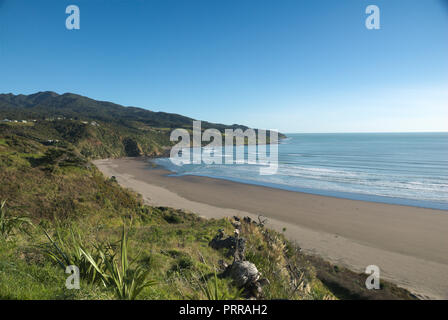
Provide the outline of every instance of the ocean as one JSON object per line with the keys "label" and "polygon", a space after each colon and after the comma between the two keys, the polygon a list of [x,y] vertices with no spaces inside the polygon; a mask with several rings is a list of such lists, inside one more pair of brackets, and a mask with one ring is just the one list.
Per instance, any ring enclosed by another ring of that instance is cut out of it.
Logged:
{"label": "ocean", "polygon": [[[276,175],[259,175],[259,165],[247,164],[191,164],[180,166],[173,164],[169,158],[160,158],[153,161],[178,175],[196,175],[230,180],[238,182],[260,185],[294,191],[343,198],[448,210],[448,133],[338,133],[336,134],[287,134],[287,138],[280,141],[278,148],[279,167]],[[244,149],[247,159],[247,147],[235,147]]]}

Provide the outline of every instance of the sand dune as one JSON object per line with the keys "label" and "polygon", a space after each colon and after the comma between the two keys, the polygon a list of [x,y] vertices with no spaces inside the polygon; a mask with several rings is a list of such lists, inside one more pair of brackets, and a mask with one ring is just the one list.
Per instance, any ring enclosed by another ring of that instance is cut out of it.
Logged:
{"label": "sand dune", "polygon": [[107,176],[115,176],[120,184],[141,194],[149,205],[166,206],[192,211],[209,218],[237,215],[248,215],[256,218],[259,213],[268,218],[270,226],[278,230],[285,228],[287,237],[298,242],[305,251],[317,254],[331,261],[345,266],[355,271],[363,272],[368,265],[377,265],[381,271],[381,277],[390,280],[423,298],[448,299],[448,211],[436,210],[334,198],[287,191],[197,176],[168,177],[169,172],[158,168],[148,170],[148,164],[142,159],[129,159],[98,160],[93,162]]}

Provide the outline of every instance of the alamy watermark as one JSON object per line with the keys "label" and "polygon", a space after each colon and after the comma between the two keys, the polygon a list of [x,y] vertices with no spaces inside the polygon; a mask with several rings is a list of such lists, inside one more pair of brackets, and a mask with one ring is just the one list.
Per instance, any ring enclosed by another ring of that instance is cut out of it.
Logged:
{"label": "alamy watermark", "polygon": [[80,273],[79,268],[75,265],[70,265],[66,267],[65,273],[70,274],[70,276],[66,278],[66,282],[65,284],[67,289],[71,290],[74,289],[80,289]]}
{"label": "alamy watermark", "polygon": [[[201,121],[193,121],[193,126],[192,139],[190,136],[190,132],[185,129],[176,129],[171,132],[170,141],[179,141],[171,150],[170,155],[170,159],[173,164],[180,166],[186,164],[252,164],[260,166],[259,171],[260,175],[272,175],[277,173],[278,167],[278,130],[269,130],[269,141],[267,141],[267,130],[261,130],[247,129],[244,131],[241,129],[225,129],[224,134],[224,140],[222,134],[219,130],[211,128],[206,129],[203,133],[201,127]],[[211,142],[203,147],[202,142]]]}
{"label": "alamy watermark", "polygon": [[78,6],[76,5],[70,5],[66,7],[66,14],[70,14],[69,15],[66,19],[66,28],[69,30],[79,30],[80,28],[80,10]]}
{"label": "alamy watermark", "polygon": [[[69,15],[66,19],[65,24],[68,30],[80,30],[80,10],[79,6],[73,4],[66,7],[65,13]],[[370,30],[376,30],[380,29],[380,8],[376,5],[368,5],[365,10],[365,13],[369,15],[366,19],[365,24],[366,28]]]}
{"label": "alamy watermark", "polygon": [[365,282],[366,288],[370,290],[372,289],[379,290],[380,288],[380,270],[378,266],[374,265],[370,265],[366,267],[365,273],[369,275],[366,280]]}
{"label": "alamy watermark", "polygon": [[371,30],[375,29],[376,30],[380,29],[380,10],[378,6],[374,5],[370,5],[366,7],[365,13],[370,15],[366,18],[365,23],[365,25],[367,29]]}

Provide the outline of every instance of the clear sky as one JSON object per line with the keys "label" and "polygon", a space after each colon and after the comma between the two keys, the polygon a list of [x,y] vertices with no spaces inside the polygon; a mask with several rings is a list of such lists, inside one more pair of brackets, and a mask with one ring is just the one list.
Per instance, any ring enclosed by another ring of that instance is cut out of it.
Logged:
{"label": "clear sky", "polygon": [[[267,129],[274,128],[284,132],[439,131],[448,131],[448,0],[261,0],[62,0],[46,1],[0,0],[0,93],[30,94],[39,91],[72,92],[98,99],[160,111],[180,113],[198,119],[229,124],[236,123]],[[65,8],[72,3],[78,5],[81,12],[81,30],[67,30]],[[367,30],[365,9],[370,3],[380,7],[381,30]]]}

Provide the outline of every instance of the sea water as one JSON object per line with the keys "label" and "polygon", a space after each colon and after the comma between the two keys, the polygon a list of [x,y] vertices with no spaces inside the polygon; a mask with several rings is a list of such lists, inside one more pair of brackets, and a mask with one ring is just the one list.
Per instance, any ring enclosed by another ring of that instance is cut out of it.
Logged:
{"label": "sea water", "polygon": [[[172,171],[177,175],[192,175],[205,176],[301,192],[359,200],[363,200],[448,210],[448,133],[338,133],[336,134],[287,134],[287,138],[280,141],[278,148],[278,172],[273,175],[259,175],[259,165],[247,164],[193,164],[178,166],[172,163],[169,158],[155,159],[156,163]],[[245,149],[245,155],[247,160],[248,147],[235,147]]]}

